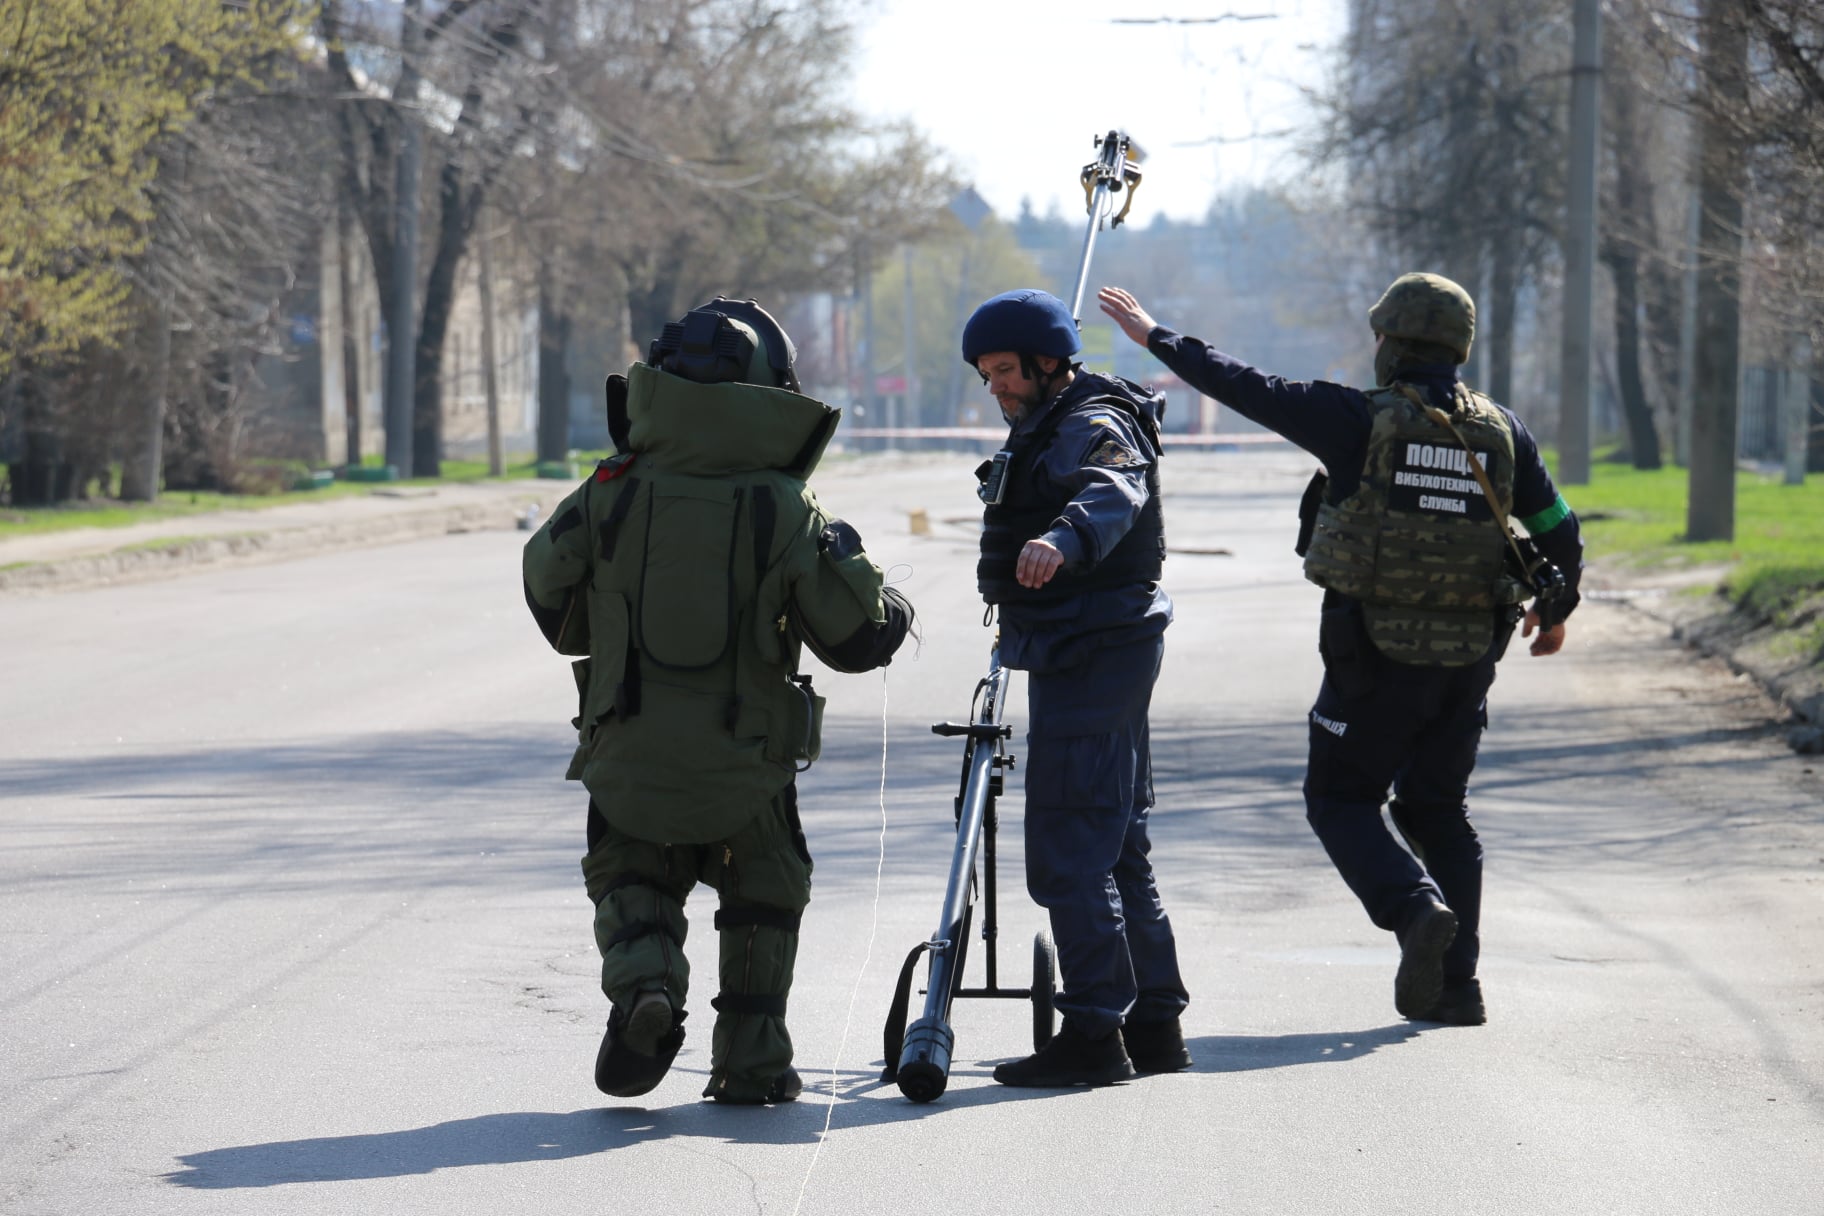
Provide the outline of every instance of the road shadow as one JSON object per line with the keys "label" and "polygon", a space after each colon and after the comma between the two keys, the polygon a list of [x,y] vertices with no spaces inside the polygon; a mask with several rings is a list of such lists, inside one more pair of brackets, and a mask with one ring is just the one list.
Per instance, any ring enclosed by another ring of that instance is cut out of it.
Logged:
{"label": "road shadow", "polygon": [[835,1073],[836,1110],[830,1111],[832,1073],[827,1070],[805,1074],[806,1094],[796,1103],[770,1107],[723,1106],[704,1101],[662,1106],[617,1105],[564,1112],[500,1112],[399,1130],[246,1144],[179,1155],[180,1168],[160,1177],[169,1184],[192,1190],[242,1190],[302,1183],[342,1182],[423,1175],[446,1169],[565,1160],[672,1139],[783,1146],[815,1143],[825,1133],[933,1117],[997,1103],[1091,1096],[1094,1090],[1020,1090],[987,1083],[991,1065],[954,1067],[951,1080],[966,1082],[930,1104],[906,1100],[892,1083],[880,1080],[878,1064]]}
{"label": "road shadow", "polygon": [[[1094,1089],[1017,1089],[990,1083],[992,1063],[957,1064],[950,1072],[952,1087],[934,1102],[916,1103],[904,1098],[893,1083],[880,1079],[878,1060],[869,1067],[806,1073],[806,1095],[797,1103],[773,1107],[727,1107],[705,1102],[661,1106],[619,1105],[564,1112],[500,1112],[393,1131],[310,1138],[226,1147],[179,1155],[181,1168],[162,1176],[171,1185],[198,1190],[252,1189],[298,1183],[353,1181],[429,1174],[443,1169],[563,1160],[673,1139],[697,1139],[717,1143],[789,1145],[815,1143],[825,1132],[901,1123],[1000,1103],[1054,1100],[1094,1100]],[[1363,1030],[1254,1036],[1212,1035],[1190,1039],[1194,1073],[1222,1074],[1353,1060],[1416,1037],[1422,1029],[1409,1023]],[[1124,1084],[1145,1085],[1151,1079],[1142,1076]]]}
{"label": "road shadow", "polygon": [[1407,1042],[1422,1033],[1422,1028],[1409,1023],[1399,1023],[1352,1032],[1343,1031],[1251,1036],[1247,1035],[1214,1035],[1194,1037],[1186,1041],[1193,1058],[1191,1073],[1237,1073],[1359,1059],[1385,1047]]}

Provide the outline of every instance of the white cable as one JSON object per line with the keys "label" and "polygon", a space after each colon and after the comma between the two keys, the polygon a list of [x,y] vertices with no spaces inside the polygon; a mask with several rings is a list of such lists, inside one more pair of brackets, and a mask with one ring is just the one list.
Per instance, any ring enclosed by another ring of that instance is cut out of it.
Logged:
{"label": "white cable", "polygon": [[801,1209],[810,1178],[817,1164],[831,1128],[837,1097],[840,1064],[852,1024],[856,1001],[871,958],[877,932],[886,843],[887,819],[885,796],[887,776],[888,740],[888,704],[887,669],[882,666],[881,771],[879,790],[880,827],[876,879],[870,930],[863,961],[852,990],[836,1056],[832,1061],[830,1073],[830,1100],[826,1110],[826,1119],[811,1160],[804,1174],[793,1212],[796,1216]]}

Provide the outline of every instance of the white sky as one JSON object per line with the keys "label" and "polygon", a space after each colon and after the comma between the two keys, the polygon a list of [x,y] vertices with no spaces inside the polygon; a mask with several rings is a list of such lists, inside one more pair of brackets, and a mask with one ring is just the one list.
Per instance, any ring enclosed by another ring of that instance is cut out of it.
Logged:
{"label": "white sky", "polygon": [[[1081,214],[1083,202],[1076,171],[1093,157],[1092,137],[1114,127],[1125,128],[1145,149],[1144,180],[1130,219],[1143,225],[1158,213],[1177,219],[1199,219],[1224,184],[1282,180],[1296,169],[1289,143],[1270,136],[1305,119],[1299,88],[1320,82],[1325,55],[1345,31],[1344,0],[871,0],[863,5],[853,97],[864,115],[909,118],[934,141],[1004,219],[1016,215],[1023,196],[1043,215],[1056,198],[1067,217]],[[1225,14],[1273,14],[1270,20],[1120,25],[1113,18],[1205,18]]]}

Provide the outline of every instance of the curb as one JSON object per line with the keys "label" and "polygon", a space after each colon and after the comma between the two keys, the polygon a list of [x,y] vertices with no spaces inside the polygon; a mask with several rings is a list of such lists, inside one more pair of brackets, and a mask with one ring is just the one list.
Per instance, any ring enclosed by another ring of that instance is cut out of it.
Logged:
{"label": "curb", "polygon": [[380,546],[442,535],[484,530],[510,530],[519,527],[527,507],[536,505],[543,514],[574,487],[566,485],[544,493],[529,492],[491,502],[471,502],[396,510],[366,519],[340,520],[143,542],[96,554],[23,563],[0,571],[0,593],[44,593],[174,577],[200,568],[225,567],[296,558],[337,549]]}
{"label": "curb", "polygon": [[1794,750],[1806,755],[1824,754],[1824,662],[1807,660],[1793,650],[1790,631],[1777,629],[1730,608],[1716,608],[1713,596],[1699,602],[1677,603],[1668,598],[1656,599],[1611,593],[1610,599],[1668,627],[1672,638],[1708,656],[1724,661],[1733,672],[1750,677],[1793,718],[1786,735]]}

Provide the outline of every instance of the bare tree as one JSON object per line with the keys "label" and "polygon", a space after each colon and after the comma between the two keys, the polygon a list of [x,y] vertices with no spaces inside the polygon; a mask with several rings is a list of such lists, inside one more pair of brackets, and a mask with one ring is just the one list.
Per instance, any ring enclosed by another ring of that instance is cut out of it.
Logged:
{"label": "bare tree", "polygon": [[1321,99],[1325,120],[1312,154],[1322,163],[1346,163],[1348,201],[1404,260],[1458,278],[1481,300],[1489,392],[1504,401],[1512,395],[1514,331],[1520,292],[1538,279],[1555,254],[1564,186],[1563,128],[1569,43],[1565,11],[1508,0],[1355,0],[1340,74]]}

